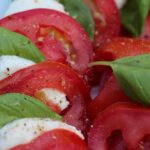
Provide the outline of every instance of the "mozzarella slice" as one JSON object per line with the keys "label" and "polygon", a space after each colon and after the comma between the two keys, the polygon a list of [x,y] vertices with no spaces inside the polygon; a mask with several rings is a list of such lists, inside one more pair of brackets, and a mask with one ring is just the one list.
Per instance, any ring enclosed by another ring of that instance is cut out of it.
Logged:
{"label": "mozzarella slice", "polygon": [[24,11],[38,8],[44,8],[58,10],[58,11],[65,12],[64,9],[63,5],[61,4],[55,0],[13,0],[13,1],[10,5],[5,13],[4,17],[5,16],[9,16],[7,15],[15,14],[15,13]]}
{"label": "mozzarella slice", "polygon": [[125,4],[127,0],[115,0],[116,3],[118,8],[121,9]]}
{"label": "mozzarella slice", "polygon": [[1,80],[7,77],[17,71],[23,68],[27,68],[26,67],[36,64],[33,61],[29,60],[16,56],[7,55],[4,55],[0,56],[0,80]]}
{"label": "mozzarella slice", "polygon": [[39,99],[42,99],[46,101],[50,101],[48,102],[54,104],[52,105],[57,105],[57,108],[58,106],[61,111],[62,111],[68,107],[69,103],[67,99],[65,94],[63,92],[56,90],[58,89],[50,88],[45,88],[41,89],[39,92],[38,90],[37,96],[37,98],[39,94]]}
{"label": "mozzarella slice", "polygon": [[64,129],[74,133],[80,137],[81,139],[85,139],[84,138],[80,131],[78,131],[75,127],[71,126],[59,121],[55,121],[50,119],[32,118],[28,118],[24,119],[20,119],[12,122],[6,125],[2,128],[0,130],[0,150],[7,150],[12,148],[18,145],[25,144],[29,143],[30,142],[39,136],[48,131],[56,129]]}

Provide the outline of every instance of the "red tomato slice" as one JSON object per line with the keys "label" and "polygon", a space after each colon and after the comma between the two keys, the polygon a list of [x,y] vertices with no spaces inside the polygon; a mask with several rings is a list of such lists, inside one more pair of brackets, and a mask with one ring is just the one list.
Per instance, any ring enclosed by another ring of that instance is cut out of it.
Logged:
{"label": "red tomato slice", "polygon": [[146,20],[145,24],[145,28],[143,34],[142,33],[141,37],[146,39],[150,39],[150,14],[149,14]]}
{"label": "red tomato slice", "polygon": [[53,130],[45,133],[29,143],[24,145],[19,145],[14,148],[10,149],[13,150],[87,150],[87,147],[84,141],[75,134],[66,130],[58,129],[57,130]]}
{"label": "red tomato slice", "polygon": [[[124,142],[126,143],[126,146],[128,150],[139,150],[143,148],[143,150],[145,145],[143,142],[145,142],[145,139],[143,139],[145,136],[150,134],[150,121],[149,123],[150,115],[150,109],[130,103],[119,103],[113,105],[98,115],[89,134],[88,140],[89,148],[91,150],[105,150],[109,149],[108,139],[113,131],[120,130],[121,130]],[[150,149],[148,148],[149,149],[145,149],[146,150]],[[115,150],[117,149],[112,149]]]}
{"label": "red tomato slice", "polygon": [[110,41],[106,43],[96,51],[96,60],[107,60],[109,61],[124,57],[131,56],[139,55],[142,54],[146,53],[150,53],[150,41],[148,40],[141,39],[129,38],[118,37],[118,38],[113,39]]}
{"label": "red tomato slice", "polygon": [[[83,130],[85,129],[86,116],[85,114],[86,110],[85,106],[86,104],[90,99],[89,92],[81,78],[69,67],[63,64],[55,62],[43,62],[18,71],[7,78],[1,81],[0,82],[0,94],[8,93],[13,92],[23,93],[34,97],[40,98],[37,93],[42,89],[45,88],[53,88],[65,93],[70,103],[69,107],[63,112],[60,114],[64,115],[64,120],[69,124],[76,126],[78,129]],[[46,100],[40,99],[44,102]]]}
{"label": "red tomato slice", "polygon": [[[97,55],[96,53],[97,58],[95,59],[100,60],[105,60],[109,61],[124,57],[138,55],[146,53],[150,53],[150,41],[142,39],[125,38],[119,37],[121,38],[116,38],[104,44],[103,45],[99,50],[97,48]],[[95,100],[91,102],[88,109],[89,115],[89,116],[92,120],[96,117],[97,113],[103,110],[110,105],[119,101],[123,101],[130,100],[123,92],[117,82],[113,75],[112,77],[109,78],[108,81],[104,81],[103,80],[104,84],[101,82],[104,88],[105,89],[101,90],[99,95],[97,96]],[[104,67],[97,67],[98,71],[102,74],[105,74]]]}
{"label": "red tomato slice", "polygon": [[[104,60],[106,61],[110,61],[118,59],[124,57],[131,56],[142,55],[140,54],[150,53],[150,42],[149,40],[141,39],[129,38],[120,37],[112,39],[112,40],[105,43],[100,47],[97,49],[96,50],[96,56],[95,60],[100,61]],[[95,67],[94,67],[96,71],[96,76],[100,76],[104,72],[104,68],[106,68],[107,67],[97,66]]]}
{"label": "red tomato slice", "polygon": [[85,2],[89,7],[93,13],[93,15],[95,22],[95,29],[96,27],[94,42],[94,46],[95,48],[99,47],[102,43],[104,43],[112,38],[113,38],[119,35],[120,31],[120,20],[119,11],[114,0],[92,0],[94,1],[88,0],[84,0]]}
{"label": "red tomato slice", "polygon": [[107,143],[109,148],[109,150],[127,150],[127,148],[124,140],[123,139],[122,134],[120,130],[116,130],[112,132],[110,137],[107,139]]}
{"label": "red tomato slice", "polygon": [[92,101],[89,103],[87,112],[88,114],[88,116],[91,120],[92,121],[95,119],[99,112],[101,112],[109,106],[113,104],[114,103],[124,101],[130,101],[130,100],[124,93],[120,87],[117,81],[114,76],[115,75],[110,75],[110,76],[104,85],[103,89],[99,92],[98,96]]}
{"label": "red tomato slice", "polygon": [[67,63],[80,73],[84,73],[86,69],[88,64],[93,58],[93,53],[91,44],[89,39],[85,32],[79,24],[73,19],[69,16],[63,13],[57,11],[46,9],[34,9],[36,10],[31,10],[15,14],[0,20],[0,25],[13,31],[18,32],[30,38],[43,53],[45,55],[46,59],[51,60],[60,61],[66,63]]}

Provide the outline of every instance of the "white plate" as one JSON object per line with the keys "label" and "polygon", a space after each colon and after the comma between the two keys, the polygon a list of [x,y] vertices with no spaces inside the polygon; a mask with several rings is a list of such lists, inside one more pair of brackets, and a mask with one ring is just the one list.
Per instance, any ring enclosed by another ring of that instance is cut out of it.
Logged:
{"label": "white plate", "polygon": [[0,0],[0,18],[2,18],[4,14],[11,2],[11,0]]}

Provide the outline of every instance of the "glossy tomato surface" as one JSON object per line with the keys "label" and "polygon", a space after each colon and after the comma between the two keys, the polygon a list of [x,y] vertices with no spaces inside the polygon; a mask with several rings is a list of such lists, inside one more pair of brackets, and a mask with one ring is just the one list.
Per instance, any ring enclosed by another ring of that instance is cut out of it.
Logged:
{"label": "glossy tomato surface", "polygon": [[141,36],[141,37],[146,39],[150,39],[150,12],[146,20],[145,25],[144,31]]}
{"label": "glossy tomato surface", "polygon": [[96,28],[94,40],[93,45],[94,43],[94,48],[98,48],[102,44],[119,35],[120,31],[120,18],[119,11],[114,0],[84,0],[87,5],[88,5],[91,10],[92,11],[95,22],[95,30]]}
{"label": "glossy tomato surface", "polygon": [[150,49],[149,44],[150,46],[150,41],[148,40],[143,39],[129,38],[120,37],[113,39],[106,43],[96,51],[96,60],[107,60],[109,61],[117,59],[124,57],[131,56],[142,55],[140,54],[150,53]]}
{"label": "glossy tomato surface", "polygon": [[87,150],[87,147],[84,141],[74,133],[67,131],[68,130],[56,129],[58,130],[53,130],[45,133],[40,136],[29,143],[23,145],[19,145],[14,148],[10,149],[13,150]]}
{"label": "glossy tomato surface", "polygon": [[98,114],[99,113],[101,112],[109,106],[117,102],[126,101],[131,101],[130,98],[125,95],[123,91],[120,87],[116,79],[113,74],[112,74],[105,83],[103,88],[99,93],[95,99],[89,103],[88,108],[88,112],[87,110],[88,115],[92,122],[95,119]]}
{"label": "glossy tomato surface", "polygon": [[60,61],[69,64],[73,68],[82,74],[84,73],[87,68],[87,64],[93,59],[93,55],[92,46],[90,41],[84,30],[77,22],[68,15],[65,14],[60,12],[48,9],[33,9],[35,10],[31,10],[18,13],[7,17],[1,20],[0,21],[0,26],[7,28],[11,30],[22,34],[26,36],[32,40],[35,44],[42,52],[45,56],[47,60],[51,60]]}
{"label": "glossy tomato surface", "polygon": [[78,129],[83,130],[86,128],[85,122],[86,118],[86,103],[91,100],[90,99],[89,92],[86,86],[82,80],[69,66],[56,62],[42,62],[44,63],[37,64],[21,70],[13,74],[7,78],[1,81],[0,82],[0,94],[15,92],[22,93],[35,97],[40,98],[36,96],[40,89],[47,88],[53,88],[65,93],[69,102],[70,103],[68,107],[62,114],[64,117],[65,122],[66,122],[77,127]]}
{"label": "glossy tomato surface", "polygon": [[[104,150],[111,149],[108,143],[108,139],[113,131],[120,130],[122,134],[123,138],[124,139],[121,139],[120,135],[119,134],[119,139],[116,141],[123,140],[124,140],[122,147],[120,150],[126,149],[131,150],[138,150],[147,145],[144,143],[148,143],[144,137],[150,134],[150,121],[149,123],[150,115],[150,109],[131,103],[118,103],[111,106],[101,113],[99,114],[94,123],[92,128],[91,129],[88,139],[89,149],[92,150]],[[112,149],[115,150],[117,149]]]}
{"label": "glossy tomato surface", "polygon": [[[110,61],[125,57],[132,56],[140,55],[143,54],[150,53],[150,41],[148,40],[137,38],[132,38],[119,37],[112,39],[112,40],[105,43],[100,47],[97,49],[96,50],[96,56],[95,60],[98,61]],[[94,66],[95,76],[95,80],[96,78],[100,79],[100,77],[104,74],[106,69],[108,69],[108,67],[100,66]]]}

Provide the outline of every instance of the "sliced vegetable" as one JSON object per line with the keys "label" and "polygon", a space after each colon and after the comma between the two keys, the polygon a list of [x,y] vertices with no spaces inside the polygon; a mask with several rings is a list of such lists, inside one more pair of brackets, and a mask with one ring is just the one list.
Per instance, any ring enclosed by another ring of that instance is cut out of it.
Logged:
{"label": "sliced vegetable", "polygon": [[[88,101],[90,101],[89,91],[88,90],[85,84],[82,80],[71,68],[66,65],[56,62],[44,62],[37,64],[21,70],[13,74],[7,78],[1,81],[0,82],[0,94],[8,93],[13,92],[24,93],[31,96],[35,97],[47,104],[48,98],[46,97],[45,99],[42,89],[49,88],[55,89],[65,94],[67,99],[69,103],[69,106],[62,112],[61,113],[64,117],[64,121],[68,123],[69,124],[76,126],[77,128],[81,130],[85,130],[86,124],[86,105]],[[51,105],[50,108],[52,108]]]}
{"label": "sliced vegetable", "polygon": [[132,56],[140,55],[146,53],[150,53],[150,42],[149,40],[133,38],[117,37],[106,43],[98,49],[96,49],[96,60],[105,60],[109,61],[121,58],[123,57]]}
{"label": "sliced vegetable", "polygon": [[142,55],[136,56],[119,59],[115,61],[110,62],[104,61],[91,63],[91,65],[102,65],[111,66],[116,77],[119,82],[120,85],[125,92],[129,97],[134,100],[142,103],[148,105],[150,105],[150,87],[149,83],[150,79],[150,54],[144,54]]}
{"label": "sliced vegetable", "polygon": [[83,26],[85,30],[88,34],[91,40],[93,40],[94,36],[94,21],[91,13],[88,8],[84,3],[83,0],[59,0],[59,2],[63,4],[65,8],[66,11],[69,12],[69,16],[70,15],[75,19]]}
{"label": "sliced vegetable", "polygon": [[27,149],[34,150],[67,150],[88,150],[88,148],[85,142],[78,136],[74,133],[67,130],[57,129],[50,131],[43,134],[37,138],[31,141],[30,143],[19,145],[11,149],[12,150],[29,150]]}
{"label": "sliced vegetable", "polygon": [[137,36],[141,35],[144,30],[145,21],[147,16],[150,9],[150,0],[128,0],[123,8],[122,7],[121,14],[121,19],[124,26],[126,28],[130,31],[133,36]]}
{"label": "sliced vegetable", "polygon": [[39,50],[39,49],[35,47],[35,46],[29,39],[22,35],[8,30],[4,28],[0,27],[0,55],[14,55],[18,56],[32,60],[36,62],[41,62],[45,60],[44,56],[42,54]]}
{"label": "sliced vegetable", "polygon": [[120,21],[119,10],[117,8],[116,4],[114,0],[84,0],[84,2],[88,5],[92,12],[94,18],[95,24],[95,31],[94,40],[93,44],[95,48],[98,48],[103,43],[104,43],[112,38],[113,38],[119,35],[120,29]]}
{"label": "sliced vegetable", "polygon": [[85,32],[81,26],[71,17],[63,13],[56,11],[48,9],[35,9],[27,11],[26,11],[12,15],[1,20],[0,21],[0,25],[13,31],[18,32],[30,38],[41,51],[43,53],[47,60],[57,61],[69,64],[69,65],[81,74],[83,75],[86,71],[89,61],[90,63],[93,59],[93,51],[92,46],[90,40]]}
{"label": "sliced vegetable", "polygon": [[0,98],[0,127],[1,127],[14,120],[24,118],[30,117],[35,118],[33,117],[45,118],[49,118],[59,120],[63,119],[62,118],[54,112],[41,102],[37,100],[36,99],[26,95],[14,93],[10,93],[10,94],[1,95]]}
{"label": "sliced vegetable", "polygon": [[[150,109],[148,108],[142,107],[138,105],[131,103],[125,103],[121,102],[123,103],[118,103],[111,106],[98,115],[98,116],[94,122],[93,126],[89,134],[88,141],[89,149],[92,150],[143,150],[149,150],[149,147],[146,149],[145,144],[145,143],[149,143],[149,138],[145,137],[150,135],[150,121],[149,123],[150,116]],[[115,142],[114,136],[116,136],[120,139],[117,139],[117,143],[112,143],[110,146],[110,143],[114,141]],[[116,131],[120,131],[120,135],[116,135],[112,134]],[[113,147],[113,145],[117,147],[119,148],[118,149]],[[121,136],[121,132],[122,134],[122,139]],[[117,146],[117,144],[121,144],[119,145]]]}
{"label": "sliced vegetable", "polygon": [[120,87],[114,76],[115,75],[110,75],[110,76],[104,85],[104,88],[100,91],[95,99],[89,103],[87,112],[88,116],[91,120],[92,121],[97,117],[98,113],[102,112],[102,111],[111,105],[115,103],[120,102],[130,101],[129,96],[128,98]]}
{"label": "sliced vegetable", "polygon": [[141,37],[145,39],[150,39],[150,12],[145,22],[144,32],[142,33]]}

